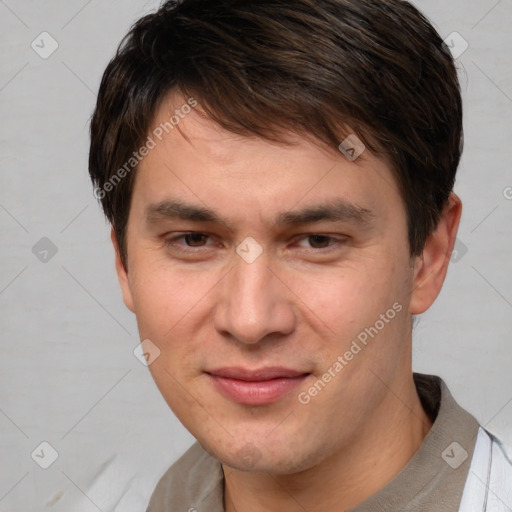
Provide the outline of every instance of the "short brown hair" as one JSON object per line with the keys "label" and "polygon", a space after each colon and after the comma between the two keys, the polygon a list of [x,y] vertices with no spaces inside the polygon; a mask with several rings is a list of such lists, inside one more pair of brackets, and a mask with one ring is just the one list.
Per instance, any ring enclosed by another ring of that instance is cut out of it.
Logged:
{"label": "short brown hair", "polygon": [[316,138],[336,148],[347,134],[347,126],[373,153],[389,159],[406,208],[410,256],[421,254],[426,240],[436,226],[453,186],[462,148],[462,105],[456,69],[449,50],[427,19],[407,1],[394,0],[168,0],[155,12],[138,20],[123,40],[104,73],[91,125],[89,172],[106,216],[115,230],[123,262],[127,264],[125,235],[136,168],[112,186],[106,187],[146,138],[158,104],[169,91],[178,91],[185,97],[194,97],[209,117],[225,129],[241,135],[255,135],[271,141],[283,142],[282,133],[289,131]]}

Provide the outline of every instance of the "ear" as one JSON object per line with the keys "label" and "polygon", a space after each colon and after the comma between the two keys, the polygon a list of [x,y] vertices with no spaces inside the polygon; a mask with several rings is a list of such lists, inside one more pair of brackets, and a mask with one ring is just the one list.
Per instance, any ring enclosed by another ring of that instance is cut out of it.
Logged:
{"label": "ear", "polygon": [[119,247],[116,235],[114,230],[112,227],[111,232],[111,239],[114,247],[115,253],[115,265],[118,278],[121,288],[124,302],[126,306],[130,311],[134,312],[134,304],[128,275],[128,271],[125,267],[121,259]]}
{"label": "ear", "polygon": [[462,203],[456,194],[451,193],[445,206],[436,229],[428,238],[421,256],[417,256],[414,265],[414,271],[413,286],[410,305],[410,314],[421,314],[430,307],[439,294],[445,279],[452,252],[455,242],[462,210]]}

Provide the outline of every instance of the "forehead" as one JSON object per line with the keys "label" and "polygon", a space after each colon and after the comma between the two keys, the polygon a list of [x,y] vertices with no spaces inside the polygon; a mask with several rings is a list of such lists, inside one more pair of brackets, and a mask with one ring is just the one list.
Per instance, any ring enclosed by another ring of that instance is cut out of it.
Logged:
{"label": "forehead", "polygon": [[318,201],[322,199],[332,203],[341,200],[381,216],[387,208],[402,204],[393,175],[387,162],[366,151],[353,162],[339,151],[309,137],[290,132],[284,133],[284,143],[273,142],[254,136],[245,136],[227,131],[206,116],[195,100],[171,92],[159,106],[148,133],[153,147],[139,165],[134,193],[135,200],[143,204],[145,209],[151,204],[155,213],[158,209],[155,205],[181,198],[188,204],[203,205],[214,214],[219,208],[226,212],[243,204],[246,213],[258,211],[260,215],[293,210],[297,205],[302,208],[318,206]]}

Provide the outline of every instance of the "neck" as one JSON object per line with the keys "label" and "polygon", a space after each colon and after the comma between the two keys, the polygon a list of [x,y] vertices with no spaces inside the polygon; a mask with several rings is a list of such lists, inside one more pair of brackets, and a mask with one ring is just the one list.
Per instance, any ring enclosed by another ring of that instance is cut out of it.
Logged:
{"label": "neck", "polygon": [[287,475],[274,475],[270,473],[243,472],[223,465],[225,477],[224,504],[226,512],[258,512],[262,510],[286,512],[297,512],[307,510],[318,512],[349,509],[362,502],[390,482],[405,466],[419,448],[432,425],[432,421],[422,407],[411,374],[409,379],[400,386],[392,388],[379,408],[372,417],[350,442],[320,464],[299,473]]}

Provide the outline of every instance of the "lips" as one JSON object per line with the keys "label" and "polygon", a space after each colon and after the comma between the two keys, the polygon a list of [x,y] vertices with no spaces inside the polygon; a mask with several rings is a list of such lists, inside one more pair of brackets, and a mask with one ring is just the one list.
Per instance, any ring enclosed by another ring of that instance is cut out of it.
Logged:
{"label": "lips", "polygon": [[239,367],[225,367],[206,372],[219,392],[225,397],[237,403],[248,405],[263,405],[275,402],[295,388],[308,377],[309,373],[281,367],[272,367],[250,370]]}

